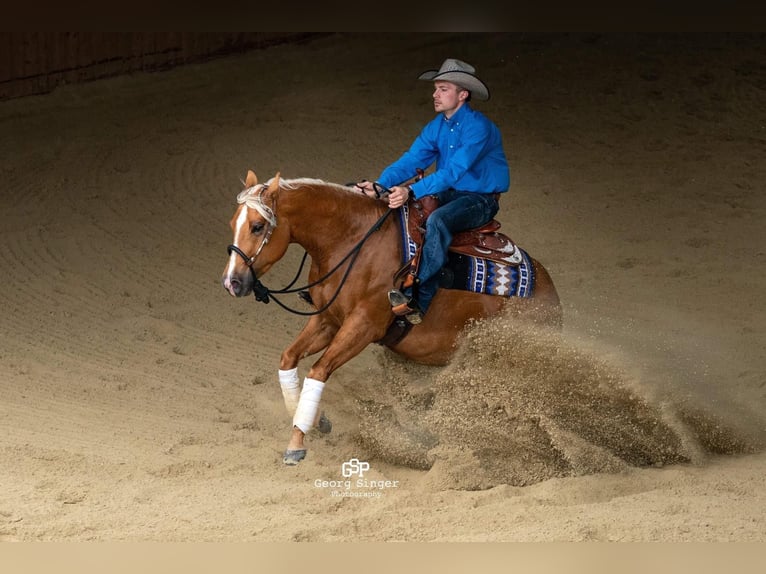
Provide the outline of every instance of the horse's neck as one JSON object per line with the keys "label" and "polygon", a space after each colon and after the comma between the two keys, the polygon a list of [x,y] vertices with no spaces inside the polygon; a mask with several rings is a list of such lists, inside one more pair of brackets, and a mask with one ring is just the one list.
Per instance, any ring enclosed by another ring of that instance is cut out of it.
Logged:
{"label": "horse's neck", "polygon": [[330,186],[305,186],[286,190],[281,193],[279,210],[284,212],[289,221],[290,226],[291,242],[299,244],[317,261],[325,256],[336,253],[345,253],[358,243],[385,211],[384,205],[352,192]]}

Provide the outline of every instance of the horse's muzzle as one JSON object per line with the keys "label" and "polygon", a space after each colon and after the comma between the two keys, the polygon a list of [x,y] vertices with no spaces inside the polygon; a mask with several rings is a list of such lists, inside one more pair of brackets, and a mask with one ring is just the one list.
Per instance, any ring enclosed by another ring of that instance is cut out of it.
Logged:
{"label": "horse's muzzle", "polygon": [[232,296],[241,297],[248,295],[252,290],[252,278],[250,274],[241,274],[234,273],[225,275],[222,279],[222,285]]}

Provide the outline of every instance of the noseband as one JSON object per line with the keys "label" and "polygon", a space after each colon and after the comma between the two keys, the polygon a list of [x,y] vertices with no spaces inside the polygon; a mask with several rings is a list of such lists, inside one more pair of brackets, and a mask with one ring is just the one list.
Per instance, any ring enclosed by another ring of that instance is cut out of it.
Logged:
{"label": "noseband", "polygon": [[[250,270],[253,281],[253,292],[257,301],[267,303],[269,302],[269,289],[259,281],[253,268],[253,264],[256,256],[248,257],[240,248],[233,244],[230,244],[227,249],[230,256],[232,252],[237,253],[244,261],[247,266]],[[262,248],[266,241],[265,241],[261,245]],[[260,253],[260,247],[258,251]]]}

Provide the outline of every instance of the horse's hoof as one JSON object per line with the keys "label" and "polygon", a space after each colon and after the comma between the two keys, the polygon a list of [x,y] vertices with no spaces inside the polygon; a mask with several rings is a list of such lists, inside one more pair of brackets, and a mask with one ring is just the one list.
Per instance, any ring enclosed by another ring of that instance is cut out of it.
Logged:
{"label": "horse's hoof", "polygon": [[330,420],[325,416],[324,412],[322,412],[318,421],[317,428],[321,434],[327,434],[331,432],[332,428],[332,424]]}
{"label": "horse's hoof", "polygon": [[306,457],[306,449],[299,449],[293,450],[287,449],[283,456],[283,464],[290,466],[295,466]]}

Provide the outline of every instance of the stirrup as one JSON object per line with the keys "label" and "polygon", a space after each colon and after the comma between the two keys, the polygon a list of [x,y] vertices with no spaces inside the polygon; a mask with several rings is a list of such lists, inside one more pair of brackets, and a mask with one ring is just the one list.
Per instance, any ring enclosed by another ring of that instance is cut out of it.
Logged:
{"label": "stirrup", "polygon": [[392,313],[399,317],[404,316],[407,321],[414,325],[421,323],[423,316],[422,312],[413,300],[402,293],[398,289],[394,289],[388,292],[389,301],[392,307]]}

